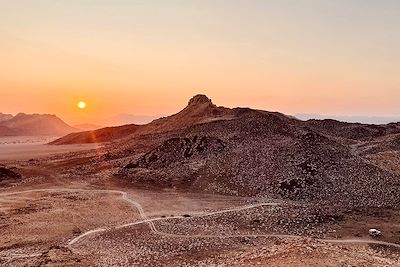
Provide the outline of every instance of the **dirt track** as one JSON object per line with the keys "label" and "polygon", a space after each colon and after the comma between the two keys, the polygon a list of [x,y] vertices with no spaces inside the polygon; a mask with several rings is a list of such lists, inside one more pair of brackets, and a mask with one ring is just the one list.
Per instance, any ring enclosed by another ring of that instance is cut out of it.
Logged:
{"label": "dirt track", "polygon": [[[118,225],[114,227],[110,228],[103,227],[87,231],[76,237],[68,242],[68,246],[71,246],[86,237],[90,235],[106,231],[110,231],[113,229],[119,229],[135,225],[148,224],[152,232],[159,235],[180,238],[227,238],[250,237],[266,237],[289,238],[300,238],[305,236],[292,235],[270,234],[248,234],[226,235],[190,235],[174,234],[162,232],[157,229],[154,223],[155,221],[185,219],[185,217],[165,218],[161,217],[153,218],[148,218],[143,209],[140,203],[130,198],[127,192],[116,190],[76,189],[66,188],[53,188],[49,189],[37,189],[6,193],[1,193],[0,196],[6,196],[36,192],[84,192],[121,194],[123,200],[133,205],[138,211],[142,219],[142,220],[126,224]],[[236,207],[217,211],[207,212],[194,212],[189,216],[198,217],[202,217],[225,213],[234,212],[264,206],[273,206],[280,205],[277,203],[270,203],[268,202]],[[400,244],[368,239],[315,239],[318,241],[333,243],[367,244],[376,244],[400,248]],[[37,256],[35,253],[31,255],[25,255],[33,257]]]}

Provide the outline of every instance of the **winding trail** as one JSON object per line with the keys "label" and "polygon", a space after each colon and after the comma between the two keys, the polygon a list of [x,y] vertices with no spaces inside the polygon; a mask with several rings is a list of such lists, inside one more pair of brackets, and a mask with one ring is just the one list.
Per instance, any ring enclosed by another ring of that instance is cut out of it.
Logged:
{"label": "winding trail", "polygon": [[[301,238],[306,238],[305,236],[277,234],[247,234],[225,235],[192,235],[174,234],[162,232],[156,229],[154,222],[159,221],[177,219],[187,219],[195,217],[203,217],[226,213],[239,211],[264,206],[275,206],[279,203],[261,203],[236,207],[217,211],[205,212],[198,212],[190,213],[191,217],[187,218],[183,217],[166,217],[148,218],[143,209],[141,204],[130,198],[129,197],[127,192],[115,190],[85,189],[59,188],[54,188],[50,189],[35,189],[23,191],[6,193],[0,193],[0,197],[36,192],[86,192],[111,193],[120,194],[123,200],[133,205],[138,211],[142,219],[143,220],[107,228],[105,227],[90,230],[74,238],[68,242],[68,247],[73,245],[82,239],[90,235],[107,231],[114,229],[120,229],[136,225],[147,224],[152,232],[158,235],[180,238],[234,238],[247,237],[252,238],[263,237],[267,238],[271,237],[296,239]],[[368,239],[324,239],[314,238],[314,240],[331,243],[365,244],[374,244],[383,245],[400,248],[400,244]]]}

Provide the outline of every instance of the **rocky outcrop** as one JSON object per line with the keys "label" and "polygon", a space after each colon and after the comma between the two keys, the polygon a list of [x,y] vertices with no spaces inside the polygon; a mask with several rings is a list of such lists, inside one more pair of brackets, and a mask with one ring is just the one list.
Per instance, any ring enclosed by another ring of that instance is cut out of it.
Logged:
{"label": "rocky outcrop", "polygon": [[189,100],[188,105],[189,106],[195,106],[203,104],[209,104],[215,106],[212,102],[206,95],[200,94],[198,95],[196,95]]}
{"label": "rocky outcrop", "polygon": [[2,184],[6,184],[11,182],[15,182],[21,180],[22,177],[21,174],[19,174],[15,168],[9,168],[0,165],[0,185]]}
{"label": "rocky outcrop", "polygon": [[181,163],[193,159],[204,159],[209,156],[223,151],[226,145],[220,139],[208,136],[192,136],[194,137],[174,138],[166,140],[163,144],[140,158],[137,162],[130,163],[125,167],[128,169],[136,168],[141,167],[139,168],[157,169],[167,167],[175,163]]}

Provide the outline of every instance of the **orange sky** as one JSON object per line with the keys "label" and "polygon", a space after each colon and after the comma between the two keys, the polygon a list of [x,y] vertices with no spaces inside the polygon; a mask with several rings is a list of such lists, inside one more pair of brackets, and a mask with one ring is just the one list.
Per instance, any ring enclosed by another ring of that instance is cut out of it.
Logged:
{"label": "orange sky", "polygon": [[[245,106],[288,113],[311,113],[345,115],[400,115],[400,74],[400,20],[396,11],[400,6],[396,1],[364,2],[361,8],[358,1],[226,1],[177,1],[104,1],[17,1],[0,2],[0,112],[55,113],[70,123],[94,122],[98,117],[109,117],[119,113],[156,115],[173,113],[184,107],[190,97],[197,93],[207,94],[217,105],[232,106]],[[80,99],[87,102],[88,108],[80,111],[75,105]]]}

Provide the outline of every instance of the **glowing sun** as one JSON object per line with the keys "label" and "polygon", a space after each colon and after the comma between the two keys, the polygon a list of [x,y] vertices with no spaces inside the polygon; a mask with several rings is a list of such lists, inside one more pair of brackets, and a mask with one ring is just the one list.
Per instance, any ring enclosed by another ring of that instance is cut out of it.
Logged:
{"label": "glowing sun", "polygon": [[82,109],[86,108],[86,103],[83,101],[79,101],[77,104],[78,108]]}

